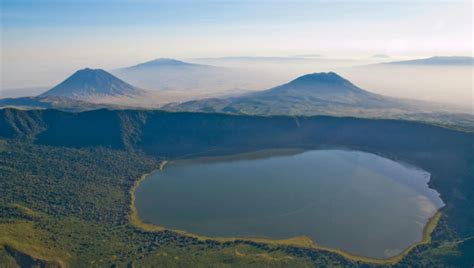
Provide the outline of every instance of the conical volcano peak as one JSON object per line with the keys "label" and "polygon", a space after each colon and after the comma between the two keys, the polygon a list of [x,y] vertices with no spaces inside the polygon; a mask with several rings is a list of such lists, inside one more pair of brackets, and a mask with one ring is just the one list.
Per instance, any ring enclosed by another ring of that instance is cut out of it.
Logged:
{"label": "conical volcano peak", "polygon": [[322,72],[320,73],[316,73],[308,74],[301,76],[290,82],[290,84],[298,83],[305,83],[303,84],[312,83],[320,83],[337,84],[341,84],[350,83],[350,82],[339,75],[333,72]]}
{"label": "conical volcano peak", "polygon": [[95,69],[87,67],[86,68],[78,70],[77,72],[76,70],[76,73],[87,72],[92,72],[101,70],[103,69]]}
{"label": "conical volcano peak", "polygon": [[96,77],[111,78],[115,78],[115,77],[106,71],[102,69],[85,68],[77,71],[71,76],[68,78],[72,78],[91,77]]}
{"label": "conical volcano peak", "polygon": [[131,96],[143,93],[143,90],[137,88],[127,83],[102,69],[97,69],[85,68],[77,71],[65,80],[53,88],[41,95],[42,96],[59,96],[77,99],[92,99],[96,97],[119,96]]}
{"label": "conical volcano peak", "polygon": [[108,73],[105,70],[101,69],[95,69],[87,67],[86,68],[78,70],[77,72],[76,70],[76,74],[95,73]]}
{"label": "conical volcano peak", "polygon": [[362,92],[363,90],[354,85],[349,81],[345,79],[339,75],[333,72],[323,72],[317,73],[307,74],[299,77],[293,80],[288,83],[269,90],[267,92],[275,93],[296,94],[300,95],[301,94],[329,94],[338,93],[338,94],[350,92]]}

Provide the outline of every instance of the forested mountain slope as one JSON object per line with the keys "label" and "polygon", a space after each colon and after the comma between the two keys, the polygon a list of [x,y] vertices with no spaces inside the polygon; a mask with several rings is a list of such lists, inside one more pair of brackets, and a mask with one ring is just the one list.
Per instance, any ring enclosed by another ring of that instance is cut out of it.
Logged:
{"label": "forested mountain slope", "polygon": [[[66,172],[72,176],[69,160],[78,154],[82,155],[86,166],[91,166],[88,159],[99,152],[108,156],[106,167],[119,171],[113,164],[115,153],[125,162],[128,155],[138,158],[171,159],[208,155],[228,154],[270,148],[301,148],[306,149],[336,147],[368,151],[417,166],[431,173],[430,186],[440,193],[445,206],[442,210],[442,217],[433,234],[431,244],[419,246],[402,260],[400,265],[418,263],[432,264],[457,263],[469,263],[473,261],[468,253],[473,247],[474,226],[471,224],[474,220],[474,134],[413,122],[397,120],[376,120],[322,116],[306,117],[273,116],[269,117],[198,113],[171,113],[160,111],[110,110],[99,110],[77,113],[71,113],[54,110],[30,110],[2,109],[0,113],[0,137],[13,144],[18,143],[0,152],[5,163],[0,171],[11,185],[1,189],[13,189],[15,178],[37,174],[42,178],[50,177],[40,172],[39,165],[27,164],[40,156],[53,160],[52,156],[67,150],[68,154],[50,165],[56,166],[59,177]],[[72,192],[66,199],[58,199],[54,206],[66,212],[75,203]],[[315,262],[326,255],[316,250],[302,251],[290,249],[297,255],[314,257]],[[84,185],[91,188],[95,180],[102,181],[102,175],[83,178],[76,176],[73,181],[87,179]],[[127,182],[119,187],[125,196],[133,180],[128,177]],[[10,198],[8,202],[19,202],[20,194],[1,195]],[[97,218],[110,217],[109,212],[103,215],[98,211]],[[94,170],[103,170],[98,166],[91,169],[87,174],[94,174]],[[79,205],[79,215],[88,209]],[[35,168],[28,172],[25,165]],[[126,199],[114,201],[118,205]],[[35,187],[43,184],[39,179]],[[109,196],[106,191],[100,196]],[[24,165],[17,170],[16,165]]]}

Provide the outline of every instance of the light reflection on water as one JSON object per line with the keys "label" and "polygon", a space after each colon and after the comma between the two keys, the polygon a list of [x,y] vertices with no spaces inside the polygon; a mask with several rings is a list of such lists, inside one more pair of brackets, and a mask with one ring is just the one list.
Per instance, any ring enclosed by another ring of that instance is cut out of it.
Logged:
{"label": "light reflection on water", "polygon": [[289,153],[275,150],[222,158],[179,161],[168,164],[163,171],[151,174],[136,190],[136,205],[140,216],[144,221],[166,227],[209,236],[231,236],[264,237],[280,239],[306,235],[322,246],[342,249],[353,254],[378,258],[385,258],[396,255],[412,244],[421,240],[425,224],[443,204],[438,193],[427,186],[430,175],[425,171],[369,153],[343,150],[318,150]]}

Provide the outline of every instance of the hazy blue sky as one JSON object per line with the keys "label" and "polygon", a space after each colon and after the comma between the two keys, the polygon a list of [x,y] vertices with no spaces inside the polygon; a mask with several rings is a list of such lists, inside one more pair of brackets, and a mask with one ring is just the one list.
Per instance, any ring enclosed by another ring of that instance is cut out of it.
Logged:
{"label": "hazy blue sky", "polygon": [[[253,56],[282,56],[300,54],[320,54],[331,57],[367,57],[381,53],[397,57],[412,57],[438,55],[470,55],[472,46],[472,1],[290,1],[81,1],[1,0],[1,37],[2,87],[31,86],[39,81],[36,77],[46,77],[61,70],[65,73],[86,66],[110,68],[126,65],[158,57],[170,57],[181,58],[248,55]],[[20,82],[28,75],[31,79],[27,84]]]}

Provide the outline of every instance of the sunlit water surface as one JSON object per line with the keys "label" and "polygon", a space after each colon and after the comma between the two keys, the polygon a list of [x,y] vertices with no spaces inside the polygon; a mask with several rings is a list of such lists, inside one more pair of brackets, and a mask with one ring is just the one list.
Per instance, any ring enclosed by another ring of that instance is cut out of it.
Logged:
{"label": "sunlit water surface", "polygon": [[208,236],[239,237],[263,237],[281,239],[304,235],[309,237],[322,246],[341,249],[353,254],[378,258],[387,258],[398,254],[412,244],[421,240],[424,227],[428,221],[443,204],[437,192],[427,186],[431,174],[425,171],[372,154],[358,151],[334,150],[319,150],[300,152],[279,151],[275,150],[222,158],[177,161],[167,164],[164,170],[151,173],[136,190],[136,207],[143,221],[170,228]]}

